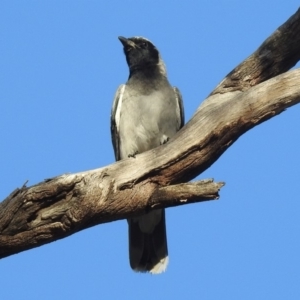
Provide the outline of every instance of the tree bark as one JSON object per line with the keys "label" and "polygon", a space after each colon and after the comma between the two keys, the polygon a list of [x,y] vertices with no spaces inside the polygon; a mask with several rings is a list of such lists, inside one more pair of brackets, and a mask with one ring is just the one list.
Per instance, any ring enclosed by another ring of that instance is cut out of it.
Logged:
{"label": "tree bark", "polygon": [[186,183],[209,167],[244,133],[255,126],[277,115],[289,107],[300,102],[300,69],[284,73],[300,60],[300,9],[295,14],[274,32],[253,54],[233,70],[226,77],[200,106],[191,120],[166,144],[131,158],[126,159],[103,168],[74,174],[67,174],[50,179],[31,187],[24,186],[11,193],[0,205],[0,258],[48,243],[95,225],[139,215],[153,209],[174,206],[215,199],[219,197],[218,192],[225,183],[208,180]]}

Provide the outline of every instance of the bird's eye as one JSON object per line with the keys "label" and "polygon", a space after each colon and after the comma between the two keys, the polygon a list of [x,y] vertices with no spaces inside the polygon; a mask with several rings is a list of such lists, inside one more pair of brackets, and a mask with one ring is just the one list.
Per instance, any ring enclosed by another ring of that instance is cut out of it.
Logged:
{"label": "bird's eye", "polygon": [[142,42],[141,45],[142,48],[147,48],[147,43],[146,42]]}
{"label": "bird's eye", "polygon": [[126,49],[126,53],[127,51],[129,53],[132,49],[132,47],[127,47]]}

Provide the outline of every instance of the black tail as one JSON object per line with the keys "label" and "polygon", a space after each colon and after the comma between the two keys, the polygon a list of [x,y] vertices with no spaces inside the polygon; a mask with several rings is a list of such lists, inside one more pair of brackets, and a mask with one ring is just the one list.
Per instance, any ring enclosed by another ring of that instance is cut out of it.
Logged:
{"label": "black tail", "polygon": [[129,248],[130,264],[132,269],[139,272],[149,272],[153,274],[158,274],[166,270],[168,262],[167,237],[166,238],[165,210],[154,210],[140,217],[132,219],[128,219],[129,229]]}

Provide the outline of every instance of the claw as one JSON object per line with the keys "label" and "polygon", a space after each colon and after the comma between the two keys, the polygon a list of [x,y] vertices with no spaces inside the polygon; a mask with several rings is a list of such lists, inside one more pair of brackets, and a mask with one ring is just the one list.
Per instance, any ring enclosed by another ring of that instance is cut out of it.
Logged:
{"label": "claw", "polygon": [[160,141],[160,145],[162,145],[168,142],[169,141],[169,137],[165,135],[163,135]]}
{"label": "claw", "polygon": [[135,156],[140,152],[137,151],[132,154],[130,154],[129,153],[128,158],[132,157],[133,158],[137,157]]}

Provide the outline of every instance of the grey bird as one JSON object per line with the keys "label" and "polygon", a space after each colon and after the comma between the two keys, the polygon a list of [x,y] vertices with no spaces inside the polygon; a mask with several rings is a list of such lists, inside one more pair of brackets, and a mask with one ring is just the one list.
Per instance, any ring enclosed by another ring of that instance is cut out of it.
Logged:
{"label": "grey bird", "polygon": [[[129,71],[129,77],[127,83],[119,86],[114,98],[111,116],[111,129],[112,141],[116,160],[134,157],[138,154],[166,143],[184,124],[184,112],[182,99],[179,89],[171,86],[167,78],[166,69],[158,50],[150,41],[142,37],[134,37],[130,38],[118,37],[123,45]],[[165,219],[165,209],[159,209],[128,220],[129,230],[129,250],[130,264],[132,269],[139,272],[149,272],[153,274],[158,274],[165,271],[168,263],[168,254]]]}

